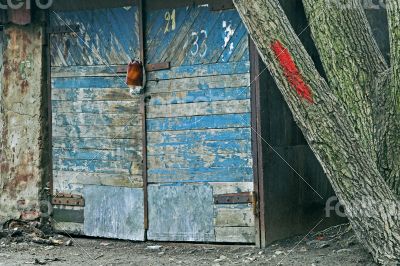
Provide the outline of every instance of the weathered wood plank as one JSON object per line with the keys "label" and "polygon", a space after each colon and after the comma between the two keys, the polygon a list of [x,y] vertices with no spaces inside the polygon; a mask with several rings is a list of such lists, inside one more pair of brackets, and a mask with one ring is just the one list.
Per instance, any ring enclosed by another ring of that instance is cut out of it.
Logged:
{"label": "weathered wood plank", "polygon": [[231,75],[221,75],[205,77],[199,77],[180,79],[165,80],[155,81],[151,81],[147,82],[146,89],[147,94],[153,93],[164,92],[190,91],[195,90],[206,90],[218,88],[237,87],[245,87],[249,86],[250,82],[250,75],[247,73],[243,74]]}
{"label": "weathered wood plank", "polygon": [[83,187],[83,185],[96,185],[111,186],[120,187],[143,188],[143,179],[141,175],[118,174],[102,173],[75,172],[71,171],[54,171],[54,178],[57,189],[60,192],[68,191],[72,185],[77,185]]}
{"label": "weathered wood plank", "polygon": [[246,192],[253,192],[254,190],[254,183],[252,182],[233,182],[229,183],[223,182],[218,182],[214,183],[210,183],[213,189],[213,196],[217,195],[228,194]]}
{"label": "weathered wood plank", "polygon": [[[188,5],[188,7],[173,9],[175,10],[167,9],[163,10],[164,12],[160,15],[161,21],[161,26],[159,31],[154,35],[147,35],[147,37],[151,42],[151,46],[147,48],[146,56],[150,62],[161,62],[160,57],[161,59],[162,55],[166,50],[169,45],[176,37],[176,33],[181,31],[187,21],[190,17],[191,11],[196,8]],[[172,25],[172,19],[168,22],[165,20],[166,14],[169,14],[170,18],[174,17],[174,25]]]}
{"label": "weathered wood plank", "polygon": [[86,202],[85,209],[85,218],[84,231],[85,235],[91,236],[112,238],[143,241],[145,239],[144,218],[144,209],[143,204],[144,198],[143,189],[139,189],[119,187],[99,186],[87,185],[84,189],[84,197]]}
{"label": "weathered wood plank", "polygon": [[227,141],[244,140],[248,141],[251,140],[251,128],[223,128],[221,129],[214,129],[192,130],[173,131],[155,132],[148,132],[147,137],[148,142],[149,146],[154,145],[175,145],[191,143],[199,142],[214,141]]}
{"label": "weathered wood plank", "polygon": [[156,105],[179,104],[186,103],[207,102],[220,101],[241,100],[250,99],[250,87],[240,87],[238,88],[217,88],[210,90],[183,91],[179,92],[173,92],[157,93],[147,94],[151,97],[147,104],[150,105]]}
{"label": "weathered wood plank", "polygon": [[154,183],[186,182],[251,182],[253,179],[253,173],[252,168],[247,168],[239,166],[231,168],[198,168],[184,169],[180,168],[170,169],[163,168],[159,169],[153,169],[149,168],[148,173],[149,182]]}
{"label": "weathered wood plank", "polygon": [[125,74],[117,77],[79,77],[57,78],[52,78],[51,82],[53,89],[66,89],[87,88],[95,88],[99,89],[110,88],[126,88],[128,87],[125,82]]}
{"label": "weathered wood plank", "polygon": [[62,113],[95,113],[99,114],[112,113],[119,113],[140,114],[140,106],[137,102],[123,101],[52,101],[52,106],[53,112],[57,114]]}
{"label": "weathered wood plank", "polygon": [[141,160],[142,156],[141,150],[127,150],[122,147],[114,150],[105,150],[83,149],[63,149],[53,148],[53,156],[54,160],[65,159],[88,160],[95,160],[114,161],[118,161],[125,160],[132,161]]}
{"label": "weathered wood plank", "polygon": [[[51,26],[65,25],[65,21],[71,24],[79,24],[82,32],[78,32],[78,37],[72,35],[53,35],[51,49],[52,66],[69,65],[105,65],[105,62],[109,64],[123,64],[129,62],[131,57],[138,57],[139,53],[139,45],[138,28],[131,25],[138,25],[137,7],[133,6],[130,9],[120,8],[96,9],[65,12],[50,13]],[[56,43],[59,45],[52,45]]]}
{"label": "weathered wood plank", "polygon": [[149,222],[148,239],[160,241],[215,241],[213,226],[213,200],[211,187],[204,185],[188,185],[178,186],[174,185],[170,186],[154,185],[150,185],[148,189],[149,193]]}
{"label": "weathered wood plank", "polygon": [[68,126],[66,125],[75,126],[90,126],[94,125],[113,126],[141,126],[142,122],[142,115],[135,115],[127,113],[115,114],[103,114],[81,113],[53,113],[53,125],[58,126]]}
{"label": "weathered wood plank", "polygon": [[141,162],[119,161],[111,161],[101,160],[99,157],[98,160],[93,159],[89,160],[66,159],[62,159],[54,160],[53,170],[58,171],[67,171],[76,172],[78,176],[81,173],[94,173],[117,174],[125,174],[126,176],[135,175],[141,175],[143,166],[142,166]]}
{"label": "weathered wood plank", "polygon": [[235,243],[254,243],[255,241],[255,228],[253,227],[216,227],[215,230],[216,242]]}
{"label": "weathered wood plank", "polygon": [[148,106],[147,111],[148,111],[147,116],[150,120],[151,118],[170,117],[195,116],[213,115],[228,114],[235,114],[248,113],[251,111],[250,100],[233,100],[229,101],[203,102],[196,103],[178,104],[164,105],[160,105]]}
{"label": "weathered wood plank", "polygon": [[246,154],[244,153],[251,154],[251,143],[250,139],[246,140],[222,141],[208,141],[196,142],[186,138],[186,142],[182,143],[174,143],[172,144],[163,142],[155,143],[149,143],[147,149],[147,154],[150,156],[162,155],[173,154],[204,154],[202,155],[211,154]]}
{"label": "weathered wood plank", "polygon": [[58,148],[75,149],[87,149],[110,150],[117,150],[122,148],[126,150],[142,150],[142,143],[141,138],[125,139],[117,139],[95,138],[86,138],[82,137],[78,138],[64,137],[53,137],[52,140],[53,148],[58,149]]}
{"label": "weathered wood plank", "polygon": [[236,206],[234,205],[229,206],[215,206],[215,216],[214,223],[216,227],[253,227],[254,229],[255,223],[255,219],[252,207],[247,205]]}
{"label": "weathered wood plank", "polygon": [[148,73],[147,77],[148,81],[168,80],[173,79],[178,79],[198,77],[204,77],[222,75],[244,74],[250,72],[250,61],[244,61],[240,62],[217,63],[197,65],[184,66],[172,67],[171,69],[152,72]]}
{"label": "weathered wood plank", "polygon": [[233,153],[222,154],[215,154],[204,149],[198,149],[203,151],[200,153],[195,151],[172,154],[161,155],[153,156],[148,156],[148,167],[151,169],[188,169],[192,168],[196,169],[205,168],[231,168],[239,166],[251,168],[253,164],[252,156],[248,153],[237,154]]}
{"label": "weathered wood plank", "polygon": [[117,139],[134,139],[141,138],[142,136],[141,128],[137,126],[66,126],[60,127],[62,126],[58,126],[53,128],[53,136],[56,137],[82,138],[89,138],[91,137]]}
{"label": "weathered wood plank", "polygon": [[101,89],[91,88],[76,88],[72,89],[69,88],[65,89],[58,89],[52,90],[52,100],[55,101],[130,101],[137,104],[140,100],[140,96],[134,95],[131,94],[129,89],[125,88],[105,88]]}
{"label": "weathered wood plank", "polygon": [[[240,43],[242,39],[247,33],[247,31],[243,23],[240,23],[240,24],[234,33],[234,34],[230,40],[227,44],[224,50],[220,56],[218,60],[218,62],[228,62],[231,60],[232,56],[236,54],[239,49],[238,49],[238,45],[240,49]],[[249,59],[244,60],[249,62]],[[227,34],[229,34],[229,31],[227,31]]]}
{"label": "weathered wood plank", "polygon": [[184,130],[207,129],[237,128],[249,127],[251,123],[251,118],[249,113],[245,114],[237,114],[217,115],[201,116],[189,117],[169,118],[147,119],[147,130],[150,132],[157,131],[174,130]]}

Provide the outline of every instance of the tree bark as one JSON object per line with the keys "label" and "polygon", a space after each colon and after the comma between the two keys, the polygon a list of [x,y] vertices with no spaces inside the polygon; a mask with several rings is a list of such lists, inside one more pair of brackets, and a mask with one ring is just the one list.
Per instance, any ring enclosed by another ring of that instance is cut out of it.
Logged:
{"label": "tree bark", "polygon": [[[356,126],[356,131],[368,149],[378,165],[380,172],[386,180],[390,180],[391,167],[388,158],[395,158],[388,154],[388,147],[395,147],[390,142],[396,139],[393,134],[389,137],[390,128],[394,123],[390,110],[392,106],[389,84],[386,80],[391,78],[388,74],[389,68],[374,38],[360,0],[339,0],[327,5],[326,0],[303,0],[305,11],[309,20],[313,39],[318,49],[330,86],[341,101]],[[389,182],[391,189],[396,193],[400,192],[400,184],[396,182]]]}
{"label": "tree bark", "polygon": [[400,196],[400,2],[397,0],[387,0],[387,6],[389,22],[390,37],[391,55],[391,72],[390,85],[388,90],[389,96],[389,105],[387,112],[386,121],[387,121],[383,136],[384,142],[382,154],[384,156],[383,161],[387,164],[386,166],[387,174],[386,175],[388,184],[395,188],[395,192]]}
{"label": "tree bark", "polygon": [[311,58],[301,43],[277,0],[234,0],[235,5],[260,53],[263,60],[267,65],[306,139],[325,171],[341,203],[345,206],[347,215],[351,224],[360,240],[380,263],[396,263],[400,257],[400,215],[399,204],[395,195],[386,183],[378,169],[375,159],[370,150],[359,136],[359,130],[352,117],[348,115],[347,107],[336,93],[318,73]]}

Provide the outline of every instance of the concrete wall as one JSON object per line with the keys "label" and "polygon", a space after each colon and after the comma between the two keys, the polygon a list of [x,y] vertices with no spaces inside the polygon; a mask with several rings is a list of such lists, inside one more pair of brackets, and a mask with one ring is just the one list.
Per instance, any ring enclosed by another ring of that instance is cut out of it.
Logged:
{"label": "concrete wall", "polygon": [[43,126],[44,117],[42,113],[45,100],[43,96],[43,50],[42,41],[43,33],[41,27],[37,25],[21,26],[10,25],[5,27],[3,34],[3,61],[2,78],[0,94],[1,98],[0,109],[0,133],[1,138],[0,155],[0,224],[11,218],[34,219],[40,217],[39,202],[39,197],[45,174],[43,163],[43,153],[45,145],[43,145]]}

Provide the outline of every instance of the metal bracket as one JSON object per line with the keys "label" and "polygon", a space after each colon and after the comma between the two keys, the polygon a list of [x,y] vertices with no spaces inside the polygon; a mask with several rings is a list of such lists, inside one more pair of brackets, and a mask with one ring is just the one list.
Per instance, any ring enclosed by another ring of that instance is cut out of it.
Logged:
{"label": "metal bracket", "polygon": [[47,33],[50,34],[55,34],[72,33],[79,33],[80,31],[80,26],[77,24],[70,24],[72,25],[56,26],[50,27],[47,29]]}
{"label": "metal bracket", "polygon": [[54,195],[52,199],[52,204],[55,205],[74,206],[79,206],[83,207],[85,206],[85,202],[84,198],[80,195],[70,194],[60,193],[55,195]]}
{"label": "metal bracket", "polygon": [[243,192],[241,193],[223,194],[214,196],[214,203],[217,204],[242,204],[253,203],[254,205],[255,200],[254,193],[250,192]]}
{"label": "metal bracket", "polygon": [[157,71],[162,70],[167,70],[171,68],[171,66],[170,62],[164,62],[160,63],[148,64],[145,66],[147,72]]}

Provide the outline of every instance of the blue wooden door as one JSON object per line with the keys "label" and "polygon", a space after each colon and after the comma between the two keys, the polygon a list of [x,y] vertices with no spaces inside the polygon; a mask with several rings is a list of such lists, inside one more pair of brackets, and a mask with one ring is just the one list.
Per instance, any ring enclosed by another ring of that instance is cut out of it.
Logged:
{"label": "blue wooden door", "polygon": [[148,191],[149,217],[148,240],[175,241],[240,242],[250,243],[255,241],[254,217],[251,204],[220,205],[214,203],[214,197],[223,194],[253,191],[253,166],[251,150],[251,132],[250,75],[248,36],[245,28],[236,10],[212,12],[207,5],[170,9],[154,10],[147,13],[145,42],[147,63],[171,62],[171,69],[149,73],[146,93],[148,97],[147,108],[148,177],[149,181]]}
{"label": "blue wooden door", "polygon": [[64,193],[81,195],[85,200],[85,207],[55,206],[55,213],[66,213],[66,215],[57,215],[54,222],[56,229],[71,231],[90,236],[140,240],[144,240],[144,207],[142,169],[142,116],[140,112],[140,97],[131,94],[125,82],[125,75],[116,73],[119,68],[126,65],[133,58],[139,58],[138,9],[134,6],[113,8],[62,12],[51,13],[51,26],[56,29],[65,26],[63,31],[70,31],[76,26],[80,26],[77,32],[56,32],[51,35],[50,43],[51,49],[52,114],[53,172],[54,194]]}

